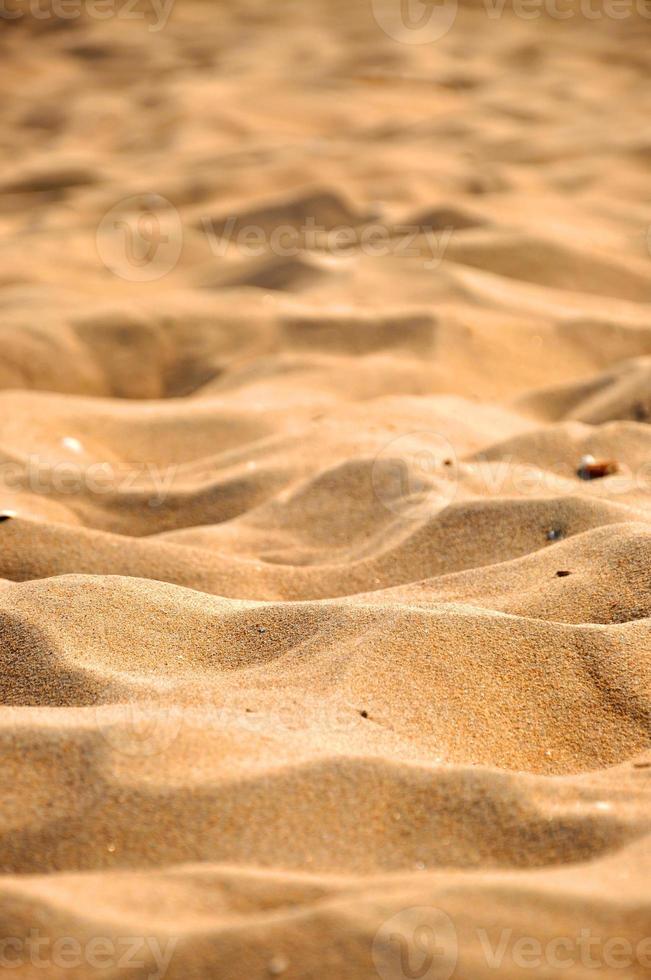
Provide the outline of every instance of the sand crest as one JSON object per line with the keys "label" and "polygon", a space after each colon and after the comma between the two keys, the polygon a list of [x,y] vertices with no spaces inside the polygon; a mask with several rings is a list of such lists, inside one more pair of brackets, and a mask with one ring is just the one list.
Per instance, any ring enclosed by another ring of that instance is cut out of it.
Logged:
{"label": "sand crest", "polygon": [[537,19],[481,2],[435,4],[406,21],[397,0],[147,3],[98,18],[89,1],[70,19],[12,0],[0,22],[4,91],[0,111],[0,678],[0,967],[17,977],[260,980],[462,980],[651,977],[651,258],[649,97],[651,10],[618,17],[575,1],[560,18],[546,4]]}

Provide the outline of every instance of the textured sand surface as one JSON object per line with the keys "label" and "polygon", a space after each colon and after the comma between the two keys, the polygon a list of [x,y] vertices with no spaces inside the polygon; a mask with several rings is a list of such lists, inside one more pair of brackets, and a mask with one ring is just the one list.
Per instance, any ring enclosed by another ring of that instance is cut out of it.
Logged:
{"label": "textured sand surface", "polygon": [[[480,5],[461,8],[445,37],[421,46],[389,38],[365,1],[179,3],[162,30],[141,19],[50,21],[26,16],[0,25],[0,341],[0,758],[0,957],[13,976],[219,978],[223,980],[462,980],[651,976],[651,202],[651,19],[489,17]],[[610,475],[579,479],[586,457],[612,464]],[[253,226],[265,243],[255,255],[235,236]],[[295,249],[273,244],[279,227],[290,230]],[[39,964],[30,945],[35,930],[44,941]],[[335,229],[343,229],[347,247],[331,247]],[[53,943],[72,939],[68,962]],[[130,963],[124,937],[140,943]]]}

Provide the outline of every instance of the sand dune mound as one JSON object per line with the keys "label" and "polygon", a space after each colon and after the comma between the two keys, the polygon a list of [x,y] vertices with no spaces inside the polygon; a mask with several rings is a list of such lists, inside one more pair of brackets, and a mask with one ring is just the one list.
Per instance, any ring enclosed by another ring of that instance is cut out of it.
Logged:
{"label": "sand dune mound", "polygon": [[220,270],[206,274],[198,284],[204,288],[217,289],[230,289],[253,288],[265,290],[294,292],[313,285],[328,276],[329,270],[326,265],[308,254],[298,254],[289,256],[273,254],[259,259],[255,258],[238,262],[235,268]]}
{"label": "sand dune mound", "polygon": [[[371,874],[404,871],[419,863],[431,868],[533,868],[598,857],[639,839],[640,831],[633,820],[609,820],[598,826],[589,812],[573,818],[571,800],[554,805],[547,792],[530,783],[533,799],[521,796],[516,779],[456,769],[438,771],[435,775],[423,767],[391,765],[380,761],[346,759],[278,771],[260,779],[173,790],[109,778],[104,789],[106,803],[121,795],[127,812],[138,806],[138,823],[119,818],[108,827],[103,811],[85,813],[83,823],[74,814],[72,793],[60,793],[59,820],[68,818],[82,840],[77,852],[56,852],[57,819],[26,831],[14,843],[16,857],[24,855],[22,865],[50,860],[62,872],[125,866],[135,859],[147,867],[194,861],[250,864],[252,857],[260,868],[274,866],[280,849],[289,872],[309,864],[314,872]],[[503,810],[502,838],[482,833],[487,817]],[[359,825],[358,812],[363,806],[370,824],[363,853],[358,847]],[[153,827],[165,843],[155,854],[146,845]],[[264,806],[266,820],[248,820],[246,815]],[[88,759],[91,777],[103,759],[100,754]],[[301,807],[287,807],[286,799],[300,795]],[[0,835],[0,853],[7,864],[7,852]],[[341,845],[334,851],[330,842],[336,833]]]}
{"label": "sand dune mound", "polygon": [[340,355],[363,355],[382,350],[405,350],[417,356],[431,353],[436,343],[437,329],[436,318],[427,313],[379,318],[367,315],[341,314],[329,317],[319,313],[289,316],[280,324],[285,341],[291,348],[326,351]]}
{"label": "sand dune mound", "polygon": [[[639,651],[648,647],[648,620],[607,627],[562,624],[485,611],[442,595],[439,602],[387,605],[377,595],[371,604],[347,600],[298,603],[263,603],[210,597],[198,591],[131,578],[64,576],[5,587],[0,597],[4,607],[4,699],[9,704],[56,704],[64,700],[72,705],[108,702],[127,691],[132,700],[176,697],[204,705],[209,713],[237,685],[238,701],[249,687],[249,710],[255,711],[259,684],[299,687],[302,676],[306,693],[335,694],[351,717],[357,703],[371,721],[417,743],[440,761],[474,762],[535,771],[570,771],[612,764],[643,750],[647,744],[651,707],[648,697],[651,661]],[[95,625],[93,638],[84,637],[83,625],[92,613]],[[571,717],[574,721],[574,740],[564,739]],[[471,646],[466,639],[470,631],[476,638]],[[414,598],[427,594],[420,586]],[[527,729],[526,744],[519,736]]]}
{"label": "sand dune mound", "polygon": [[468,603],[514,614],[561,622],[592,623],[622,623],[651,617],[651,603],[647,592],[639,587],[640,571],[648,560],[650,526],[629,522],[600,527],[560,542],[553,547],[505,562],[431,579],[390,593],[396,598],[401,597],[411,604],[416,600],[427,604],[445,601]]}
{"label": "sand dune mound", "polygon": [[429,229],[440,232],[445,231],[463,231],[468,229],[480,227],[486,223],[483,218],[469,210],[442,205],[438,207],[418,212],[410,216],[404,223],[409,226],[414,226],[421,230]]}
{"label": "sand dune mound", "polygon": [[472,239],[467,235],[451,242],[446,253],[447,259],[473,266],[504,276],[558,289],[597,294],[643,303],[651,303],[651,288],[643,266],[632,261],[627,265],[617,257],[608,258],[585,250],[578,251],[560,242],[548,241],[523,235],[510,236],[500,232],[476,232]]}
{"label": "sand dune mound", "polygon": [[618,419],[628,419],[645,423],[649,417],[648,382],[651,365],[649,358],[641,357],[615,365],[614,369],[582,382],[572,383],[532,393],[522,401],[523,407],[550,413],[556,418],[572,418],[592,424],[597,424]]}
{"label": "sand dune mound", "polygon": [[641,11],[567,8],[568,16],[496,6],[324,0],[283,5],[240,0],[102,6],[11,2],[0,15],[3,98],[0,103],[0,570],[0,965],[17,977],[183,980],[457,980],[648,979],[651,852],[651,281],[648,187],[649,25]]}
{"label": "sand dune mound", "polygon": [[315,233],[329,230],[338,226],[354,226],[362,223],[364,216],[360,214],[337,192],[325,190],[309,190],[277,200],[263,203],[258,206],[252,205],[247,201],[244,205],[235,203],[227,216],[204,218],[201,227],[209,226],[213,234],[222,237],[253,229],[271,236],[280,229],[290,228],[300,233],[297,241],[304,241],[306,233],[311,230]]}

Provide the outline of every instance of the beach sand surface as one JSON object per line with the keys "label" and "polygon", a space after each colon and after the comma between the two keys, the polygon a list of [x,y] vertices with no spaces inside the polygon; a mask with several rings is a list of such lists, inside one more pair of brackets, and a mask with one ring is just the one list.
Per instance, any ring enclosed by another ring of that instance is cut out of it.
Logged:
{"label": "beach sand surface", "polygon": [[20,978],[166,977],[172,980],[451,980],[651,976],[651,197],[651,21],[642,17],[524,17],[461,4],[447,33],[428,44],[390,35],[390,1],[177,2],[164,25],[144,3],[130,16],[49,20],[25,15],[0,25],[4,98],[0,104],[0,739],[0,898],[3,965]]}

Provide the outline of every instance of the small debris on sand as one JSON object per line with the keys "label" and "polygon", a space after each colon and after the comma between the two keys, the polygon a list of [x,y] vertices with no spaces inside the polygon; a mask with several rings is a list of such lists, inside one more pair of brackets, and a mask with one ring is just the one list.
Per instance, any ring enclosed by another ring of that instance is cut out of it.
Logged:
{"label": "small debris on sand", "polygon": [[604,477],[615,474],[619,471],[619,466],[617,462],[613,460],[596,460],[594,456],[590,455],[585,455],[581,457],[579,468],[577,470],[577,476],[583,480],[590,480]]}

